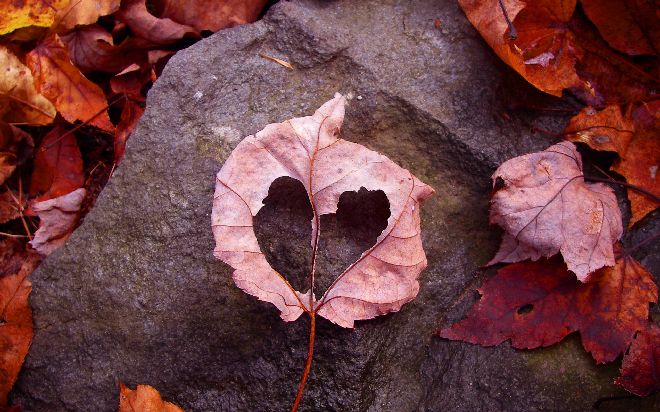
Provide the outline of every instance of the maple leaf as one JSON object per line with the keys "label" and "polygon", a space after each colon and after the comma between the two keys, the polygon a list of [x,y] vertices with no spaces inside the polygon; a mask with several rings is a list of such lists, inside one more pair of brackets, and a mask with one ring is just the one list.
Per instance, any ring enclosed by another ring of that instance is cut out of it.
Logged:
{"label": "maple leaf", "polygon": [[39,202],[32,203],[32,209],[40,219],[39,229],[35,232],[34,237],[29,243],[38,253],[44,256],[48,255],[63,245],[70,235],[74,227],[78,221],[80,208],[86,194],[85,188],[81,188],[62,196]]}
{"label": "maple leaf", "polygon": [[7,178],[12,174],[16,167],[24,162],[32,154],[32,150],[34,146],[34,142],[32,136],[18,128],[1,121],[0,122],[0,185],[4,184]]}
{"label": "maple leaf", "polygon": [[187,25],[192,27],[199,31],[208,30],[215,32],[221,29],[255,21],[256,19],[267,2],[267,0],[225,0],[220,2],[213,0],[194,0],[186,2],[167,0],[156,0],[154,3],[157,15],[164,18],[169,18],[179,23]]}
{"label": "maple leaf", "polygon": [[83,186],[84,181],[82,156],[74,135],[68,132],[63,125],[56,125],[44,138],[34,160],[34,168],[30,185],[30,195],[39,196],[37,200],[41,201],[65,195]]}
{"label": "maple leaf", "polygon": [[[660,133],[660,100],[647,103],[643,103],[633,110],[628,110],[623,115],[619,106],[609,106],[601,111],[596,111],[588,106],[572,118],[565,130],[566,138],[572,141],[584,143],[595,150],[610,151],[616,152],[619,157],[612,169],[626,178],[629,183],[650,192],[656,192],[659,196],[657,171],[660,166],[660,141],[657,137]],[[635,190],[629,190],[628,194],[631,204],[631,226],[658,207],[657,199]]]}
{"label": "maple leaf", "polygon": [[57,113],[52,103],[37,91],[34,85],[34,81],[31,71],[19,59],[4,46],[0,46],[0,65],[3,69],[0,73],[0,118],[5,121],[14,123],[47,124],[51,122]]}
{"label": "maple leaf", "polygon": [[70,0],[34,0],[12,1],[6,0],[2,2],[2,11],[0,14],[0,36],[23,27],[31,26],[50,27],[55,20],[56,15],[58,11],[68,5]]}
{"label": "maple leaf", "polygon": [[581,157],[571,142],[561,142],[543,151],[517,157],[504,162],[492,176],[495,189],[501,184],[504,186],[495,192],[491,201],[490,222],[500,225],[505,231],[500,249],[488,265],[500,262],[516,262],[528,259],[536,260],[542,257],[550,257],[560,251],[569,269],[574,272],[579,280],[586,281],[591,273],[604,266],[614,265],[613,243],[620,238],[622,231],[621,215],[612,189],[601,183],[586,183],[583,176]]}
{"label": "maple leaf", "polygon": [[[417,276],[427,266],[420,236],[419,203],[434,193],[431,188],[385,157],[362,146],[337,138],[343,120],[345,99],[338,94],[327,102],[312,116],[292,119],[282,123],[270,124],[254,136],[248,136],[234,150],[217,176],[212,216],[213,231],[216,242],[214,255],[234,268],[233,280],[244,291],[276,306],[285,321],[294,321],[304,312],[313,312],[343,327],[352,328],[355,320],[370,318],[400,309],[402,305],[415,297],[419,288]],[[319,300],[314,295],[314,273],[310,277],[310,288],[303,293],[295,290],[286,279],[269,265],[260,249],[253,227],[253,219],[262,206],[272,181],[285,175],[304,183],[314,214],[311,224],[313,249],[315,254],[320,234],[319,220],[321,215],[336,212],[341,193],[362,188],[384,191],[390,203],[391,214],[387,225],[373,246],[339,276]]]}
{"label": "maple leaf", "polygon": [[66,47],[55,33],[39,43],[26,57],[27,64],[35,78],[35,84],[38,90],[53,103],[62,116],[68,121],[73,123],[77,120],[87,122],[104,130],[113,132],[114,128],[110,121],[106,110],[107,104],[105,97],[101,88],[89,80],[72,64]]}
{"label": "maple leaf", "polygon": [[7,396],[17,377],[32,340],[33,335],[32,316],[28,301],[28,297],[31,290],[31,284],[27,278],[39,263],[40,259],[35,253],[28,255],[17,273],[0,277],[0,309],[2,323],[0,327],[0,405],[7,405]]}
{"label": "maple leaf", "polygon": [[55,18],[57,31],[66,31],[72,29],[78,25],[89,25],[95,23],[99,18],[113,13],[119,9],[120,4],[120,0],[71,0],[67,6],[59,10]]}
{"label": "maple leaf", "polygon": [[620,372],[621,376],[614,380],[616,384],[620,385],[633,394],[640,396],[646,396],[652,393],[660,390],[660,328],[655,323],[649,322],[647,328],[641,331],[634,340],[628,351],[624,356]]}
{"label": "maple leaf", "polygon": [[122,159],[125,152],[125,146],[128,138],[134,129],[138,121],[144,112],[144,109],[138,104],[130,100],[127,100],[122,111],[119,124],[117,125],[114,143],[114,161],[117,165]]}
{"label": "maple leaf", "polygon": [[[631,55],[657,54],[651,39],[655,38],[656,42],[660,42],[657,22],[657,7],[650,2],[638,1],[612,0],[605,2],[598,0],[581,0],[582,6],[588,18],[595,24],[603,38],[608,42],[610,46],[618,50]],[[645,33],[644,27],[639,24],[644,15],[656,20],[649,28],[653,27],[656,33]]]}
{"label": "maple leaf", "polygon": [[120,383],[119,412],[183,412],[183,410],[172,403],[163,400],[156,389],[148,385],[137,385],[136,390],[131,390],[122,383]]}
{"label": "maple leaf", "polygon": [[180,24],[168,18],[159,18],[149,13],[145,4],[145,0],[127,0],[122,2],[121,8],[115,15],[116,19],[126,24],[136,36],[149,41],[155,44],[167,44],[172,43],[188,35],[196,36],[199,33],[193,28],[184,24]]}
{"label": "maple leaf", "polygon": [[623,257],[612,267],[604,268],[593,274],[589,283],[581,283],[574,278],[558,258],[537,262],[527,262],[509,265],[501,269],[478,290],[482,297],[470,310],[466,318],[448,328],[437,331],[440,337],[455,340],[460,340],[484,346],[495,346],[511,338],[513,348],[530,349],[549,346],[558,342],[572,332],[580,331],[583,346],[598,363],[610,362],[627,349],[637,331],[644,329],[649,313],[649,303],[655,303],[658,298],[657,288],[647,270],[631,257]]}

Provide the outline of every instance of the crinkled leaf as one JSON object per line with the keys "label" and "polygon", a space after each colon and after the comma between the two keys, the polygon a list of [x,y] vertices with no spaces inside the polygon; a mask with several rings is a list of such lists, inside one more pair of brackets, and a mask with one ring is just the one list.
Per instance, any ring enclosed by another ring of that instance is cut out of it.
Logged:
{"label": "crinkled leaf", "polygon": [[34,79],[29,69],[6,47],[0,45],[0,65],[3,69],[0,73],[0,118],[7,122],[16,123],[47,124],[51,122],[57,113],[52,103],[37,91],[34,84]]}
{"label": "crinkled leaf", "polygon": [[80,208],[85,197],[86,191],[83,187],[68,194],[55,198],[40,202],[34,202],[31,207],[40,219],[39,229],[35,233],[34,237],[30,242],[31,246],[41,255],[46,256],[62,246],[71,234],[78,220]]}
{"label": "crinkled leaf", "polygon": [[163,400],[156,389],[147,385],[137,385],[136,390],[131,390],[122,383],[120,383],[119,408],[119,412],[183,412],[182,409],[171,403]]}
{"label": "crinkled leaf", "polygon": [[177,23],[168,18],[159,18],[149,13],[145,4],[145,0],[127,0],[122,3],[120,10],[115,15],[116,19],[126,24],[136,36],[158,45],[173,43],[187,35],[191,35],[196,36],[198,33],[195,29],[189,26]]}
{"label": "crinkled leaf", "polygon": [[615,383],[620,385],[628,391],[638,396],[647,396],[654,392],[660,391],[660,328],[655,323],[649,322],[648,326],[637,335],[625,356],[624,356],[620,372],[621,376],[616,379]]}
{"label": "crinkled leaf", "polygon": [[222,1],[210,0],[193,0],[185,2],[169,0],[156,0],[154,3],[157,15],[163,18],[169,18],[179,23],[190,26],[201,32],[203,30],[217,31],[221,29],[247,23],[253,22],[259,15],[268,0],[226,0]]}
{"label": "crinkled leaf", "polygon": [[[244,291],[273,304],[280,310],[282,319],[293,322],[305,311],[312,311],[343,327],[353,327],[355,320],[370,318],[400,309],[402,305],[413,299],[419,290],[418,275],[427,266],[420,235],[419,203],[431,195],[434,191],[411,174],[385,157],[360,145],[340,139],[338,135],[344,116],[345,99],[338,93],[335,98],[325,103],[314,115],[269,125],[255,135],[246,137],[234,150],[217,176],[212,216],[213,231],[216,242],[214,255],[234,268],[233,281]],[[385,228],[372,247],[367,250],[336,279],[319,300],[313,295],[314,280],[310,275],[310,288],[303,293],[295,290],[286,279],[269,265],[257,242],[252,221],[262,206],[272,182],[284,175],[300,181],[307,191],[314,214],[311,224],[313,251],[323,229],[319,227],[320,215],[336,213],[340,195],[346,191],[369,190],[383,190],[389,202],[391,214]]]}
{"label": "crinkled leaf", "polygon": [[68,121],[73,123],[77,120],[83,121],[107,131],[114,131],[106,110],[107,102],[101,88],[89,80],[71,63],[67,49],[57,35],[53,34],[40,43],[37,47],[26,56],[27,64],[35,78],[35,84],[38,90],[53,103],[62,116]]}
{"label": "crinkled leaf", "polygon": [[84,180],[82,156],[76,140],[72,133],[68,133],[66,128],[61,125],[57,125],[45,136],[35,156],[34,165],[30,186],[30,195],[39,196],[37,200],[41,201],[61,196],[71,192],[83,186]]}
{"label": "crinkled leaf", "polygon": [[39,262],[39,257],[31,253],[24,261],[18,272],[0,277],[0,309],[2,323],[0,327],[0,405],[7,405],[7,396],[14,384],[29,348],[33,337],[32,314],[27,300],[31,290],[31,284],[27,278],[30,273],[35,269]]}
{"label": "crinkled leaf", "polygon": [[528,259],[536,260],[542,257],[550,257],[560,251],[569,268],[582,281],[586,281],[591,273],[604,266],[612,266],[614,262],[613,244],[619,239],[622,233],[621,215],[613,190],[604,184],[585,183],[583,175],[581,157],[571,142],[561,142],[543,151],[521,156],[507,161],[496,170],[492,177],[496,188],[502,184],[491,199],[490,222],[500,225],[505,231],[500,249],[489,264],[501,262],[516,262]]}
{"label": "crinkled leaf", "polygon": [[588,283],[581,283],[566,270],[566,266],[557,258],[547,261],[513,264],[500,269],[495,276],[485,282],[479,290],[481,298],[470,310],[466,318],[451,326],[437,332],[442,337],[492,347],[511,338],[513,348],[530,349],[549,346],[560,341],[571,332],[580,331],[583,347],[600,363],[612,361],[627,349],[636,332],[643,329],[648,321],[649,303],[655,303],[658,298],[657,288],[647,270],[632,258],[626,257],[617,261],[615,267],[599,269]]}
{"label": "crinkled leaf", "polygon": [[71,0],[69,5],[59,11],[56,18],[57,25],[57,29],[64,31],[72,29],[78,25],[89,25],[97,22],[99,17],[111,14],[118,10],[120,5],[120,0]]}
{"label": "crinkled leaf", "polygon": [[6,34],[20,28],[31,26],[49,27],[54,23],[57,12],[68,5],[71,0],[32,0],[10,1],[6,0],[2,2],[2,12],[0,12],[0,35]]}

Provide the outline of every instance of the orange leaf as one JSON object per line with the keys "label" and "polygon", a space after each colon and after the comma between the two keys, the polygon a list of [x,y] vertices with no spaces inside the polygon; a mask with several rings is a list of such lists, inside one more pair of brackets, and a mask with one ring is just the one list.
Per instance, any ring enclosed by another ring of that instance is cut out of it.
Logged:
{"label": "orange leaf", "polygon": [[644,329],[649,315],[649,303],[655,303],[658,298],[657,288],[647,270],[631,257],[625,257],[617,261],[614,267],[601,269],[593,275],[589,283],[579,283],[559,259],[513,264],[500,269],[495,276],[485,282],[479,290],[481,298],[470,310],[466,318],[448,328],[437,331],[440,337],[455,340],[460,340],[484,346],[493,346],[510,339],[513,347],[521,349],[530,349],[549,346],[560,341],[571,332],[580,331],[583,347],[600,363],[612,361],[627,349],[637,331]]}
{"label": "orange leaf", "polygon": [[192,27],[199,31],[207,30],[215,32],[221,29],[255,21],[256,19],[267,2],[267,0],[225,0],[221,1],[211,0],[193,0],[185,2],[168,0],[156,0],[154,3],[157,15],[164,18],[169,18],[179,23],[187,25]]}
{"label": "orange leaf", "polygon": [[660,391],[660,328],[655,323],[649,322],[647,328],[640,332],[633,342],[629,350],[624,356],[620,372],[621,376],[616,379],[615,383],[623,387],[630,392],[638,396],[647,396],[656,391]]}
{"label": "orange leaf", "polygon": [[0,65],[3,69],[0,73],[0,118],[6,122],[17,123],[46,124],[51,123],[56,114],[54,105],[36,90],[33,77],[28,67],[24,65],[5,46],[0,46]]}
{"label": "orange leaf", "polygon": [[83,163],[81,153],[73,133],[67,133],[65,126],[57,125],[46,135],[36,154],[30,187],[31,196],[39,196],[38,200],[42,201],[64,195],[84,186]]}
{"label": "orange leaf", "polygon": [[47,38],[26,56],[27,64],[34,76],[37,89],[53,103],[57,109],[66,120],[72,123],[78,120],[89,123],[104,130],[112,132],[114,128],[110,121],[106,110],[107,104],[104,94],[100,87],[88,80],[72,63],[69,57],[68,51],[58,36],[54,34]]}
{"label": "orange leaf", "polygon": [[18,273],[0,277],[0,307],[2,324],[0,326],[0,405],[6,405],[8,395],[17,377],[32,340],[33,335],[32,316],[28,301],[28,297],[31,290],[31,284],[27,279],[28,275],[35,269],[41,259],[35,254],[29,254]]}
{"label": "orange leaf", "polygon": [[[254,136],[248,136],[238,145],[217,175],[212,215],[212,225],[216,244],[214,255],[234,268],[233,278],[236,284],[246,292],[277,307],[285,321],[294,321],[304,312],[321,316],[343,327],[352,328],[355,320],[367,319],[398,310],[417,295],[419,289],[418,276],[427,263],[420,236],[420,203],[434,192],[431,188],[384,156],[357,144],[340,139],[338,135],[344,118],[345,98],[338,94],[317,110],[314,115],[268,125]],[[253,219],[261,208],[273,181],[284,176],[299,180],[306,189],[313,212],[311,224],[313,260],[320,235],[320,216],[336,213],[340,196],[344,192],[361,190],[382,190],[390,203],[390,215],[386,227],[378,237],[375,244],[365,252],[339,276],[318,300],[314,294],[314,265],[309,280],[309,289],[303,293],[295,290],[287,280],[270,266],[260,248],[253,228]]]}
{"label": "orange leaf", "polygon": [[571,142],[562,142],[548,148],[544,151],[521,156],[508,160],[499,167],[492,176],[496,191],[491,201],[490,222],[501,226],[505,231],[500,249],[489,264],[501,262],[516,262],[528,259],[535,260],[561,253],[570,270],[574,272],[579,280],[586,281],[591,273],[604,266],[611,266],[615,263],[613,245],[622,235],[621,215],[614,192],[608,186],[598,183],[586,183],[583,176],[581,157]]}
{"label": "orange leaf", "polygon": [[56,18],[57,27],[55,28],[59,31],[66,31],[71,29],[78,25],[89,25],[95,23],[102,16],[111,14],[118,10],[120,5],[120,0],[71,0],[69,5],[58,11]]}
{"label": "orange leaf", "polygon": [[12,174],[16,167],[24,162],[31,156],[34,143],[32,136],[22,130],[4,122],[0,121],[0,185],[4,184],[7,178]]}
{"label": "orange leaf", "polygon": [[183,410],[172,403],[163,400],[157,390],[150,386],[146,385],[137,385],[136,391],[128,388],[122,383],[120,383],[120,389],[119,412],[183,412]]}
{"label": "orange leaf", "polygon": [[1,2],[2,12],[0,12],[0,36],[23,27],[31,26],[50,27],[53,23],[58,10],[66,6],[70,0],[26,0],[16,1],[6,0]]}

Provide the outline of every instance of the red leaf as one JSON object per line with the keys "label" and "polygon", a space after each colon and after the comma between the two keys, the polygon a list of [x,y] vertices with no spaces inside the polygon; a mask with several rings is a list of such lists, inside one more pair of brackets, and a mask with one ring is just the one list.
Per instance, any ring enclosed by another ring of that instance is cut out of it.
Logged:
{"label": "red leaf", "polygon": [[168,18],[158,18],[149,13],[145,4],[145,0],[127,0],[122,2],[121,8],[115,15],[117,20],[124,23],[129,26],[132,32],[138,37],[159,45],[172,43],[187,35],[191,35],[195,36],[199,33],[192,27],[177,23]]}
{"label": "red leaf", "polygon": [[154,3],[160,17],[169,18],[179,23],[189,25],[200,31],[204,30],[217,31],[221,29],[247,23],[254,22],[268,0],[226,0],[222,1],[210,0],[191,0],[186,2],[167,0],[156,0]]}
{"label": "red leaf", "polygon": [[67,133],[65,126],[57,125],[46,135],[35,157],[34,166],[30,187],[31,196],[39,195],[38,200],[46,200],[64,195],[83,186],[84,182],[83,165],[81,153],[75,138],[72,133]]}
{"label": "red leaf", "polygon": [[126,142],[145,110],[138,104],[130,100],[127,100],[124,107],[121,115],[120,122],[117,126],[114,144],[114,160],[115,164],[119,164],[124,155]]}
{"label": "red leaf", "polygon": [[634,259],[627,257],[618,260],[614,267],[601,269],[593,275],[589,283],[580,283],[557,258],[546,261],[512,264],[501,269],[478,290],[483,297],[471,309],[465,319],[445,329],[438,331],[439,336],[453,340],[460,340],[484,346],[493,346],[510,339],[514,348],[529,349],[549,346],[560,341],[571,332],[580,331],[584,348],[600,363],[612,361],[627,348],[636,332],[644,328],[649,314],[649,303],[657,302],[658,292],[650,274]]}
{"label": "red leaf", "polygon": [[633,394],[640,396],[646,396],[652,393],[660,390],[660,327],[653,323],[649,323],[647,328],[639,333],[633,342],[625,356],[624,356],[620,372],[621,376],[616,379],[615,383],[620,385]]}

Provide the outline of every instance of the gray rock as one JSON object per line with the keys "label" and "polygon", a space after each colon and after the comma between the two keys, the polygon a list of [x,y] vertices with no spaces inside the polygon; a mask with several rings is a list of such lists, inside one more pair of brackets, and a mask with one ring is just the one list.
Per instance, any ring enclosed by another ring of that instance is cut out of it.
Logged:
{"label": "gray rock", "polygon": [[[597,399],[626,394],[612,384],[618,365],[597,367],[573,337],[549,349],[525,352],[512,350],[507,344],[486,348],[438,339],[432,332],[462,316],[474,299],[474,290],[487,275],[477,271],[496,251],[500,234],[487,223],[490,172],[504,159],[549,146],[550,139],[529,133],[530,123],[559,131],[565,118],[507,110],[508,93],[535,94],[527,84],[502,65],[484,44],[453,1],[305,1],[278,2],[258,23],[220,32],[175,55],[149,94],[148,108],[128,146],[127,155],[85,221],[63,248],[50,257],[32,277],[35,338],[11,398],[30,411],[113,411],[118,407],[118,383],[151,385],[187,411],[287,410],[293,400],[307,352],[308,320],[284,324],[273,307],[248,296],[233,285],[229,267],[213,258],[210,214],[215,174],[239,140],[269,123],[311,113],[337,91],[350,96],[343,136],[389,156],[436,189],[437,194],[422,206],[422,230],[430,267],[422,273],[420,295],[398,313],[359,323],[354,330],[345,330],[321,320],[318,326],[316,353],[301,410],[420,411],[457,410],[588,410]],[[307,266],[308,207],[295,185],[280,181],[257,220],[259,239],[272,264],[297,281]],[[387,212],[387,203],[375,193],[347,194],[345,212],[326,218],[320,270],[326,282],[373,241]],[[652,409],[658,397],[639,400],[609,400],[600,409]],[[292,71],[261,57],[259,53],[288,60],[296,67]],[[433,27],[437,17],[442,29]]]}

